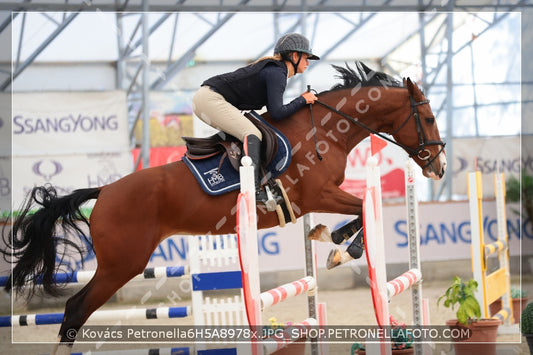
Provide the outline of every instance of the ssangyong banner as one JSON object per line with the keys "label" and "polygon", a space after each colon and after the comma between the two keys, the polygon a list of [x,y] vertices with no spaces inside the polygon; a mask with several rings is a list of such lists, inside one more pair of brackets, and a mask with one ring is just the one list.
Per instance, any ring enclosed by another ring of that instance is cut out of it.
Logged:
{"label": "ssangyong banner", "polygon": [[57,155],[83,153],[81,154],[124,151],[129,149],[128,129],[125,91],[110,91],[108,92],[87,92],[17,93],[13,94],[13,113],[12,122],[13,144],[13,156]]}
{"label": "ssangyong banner", "polygon": [[132,172],[133,166],[131,156],[131,152],[128,150],[123,152],[83,154],[20,157],[16,157],[13,161],[13,204],[16,211],[19,207],[27,193],[35,186],[50,184],[56,188],[59,195],[67,194],[76,189],[102,186],[113,182]]}
{"label": "ssangyong banner", "polygon": [[[425,203],[419,205],[420,256],[422,261],[469,260],[472,236],[468,208],[468,200],[459,202]],[[259,263],[261,272],[293,270],[303,270],[305,262],[303,221],[299,219],[296,224],[287,224],[284,228],[278,227],[257,231]],[[386,262],[391,264],[398,263],[408,263],[407,226],[406,207],[402,204],[383,206]],[[521,255],[526,258],[531,258],[533,254],[533,224],[529,221],[522,221],[513,211],[518,209],[518,204],[507,204],[507,222],[510,251],[511,256]],[[165,266],[189,265],[189,256],[188,236],[175,235],[166,239],[157,246],[149,261],[148,267]],[[483,230],[485,242],[491,243],[497,239],[497,219],[494,201],[485,201],[483,205]],[[313,226],[319,223],[326,225],[332,230],[343,225],[353,218],[349,216],[326,214],[313,214]],[[332,243],[317,243],[317,264],[319,268],[325,268],[328,253],[334,248],[345,250],[349,243],[339,246]],[[93,253],[87,253],[86,258],[85,270],[95,270],[96,261]],[[359,266],[367,265],[364,257],[347,263],[344,267],[351,267],[359,273]],[[69,265],[75,269],[82,266],[78,255],[76,258],[68,261]],[[133,256],[123,255],[126,259]],[[0,263],[0,272],[3,270]],[[328,272],[334,273],[335,269]]]}
{"label": "ssangyong banner", "polygon": [[[471,233],[468,200],[459,202],[425,203],[419,205],[420,237],[420,253],[422,261],[457,260],[470,259]],[[261,271],[274,271],[303,269],[305,264],[304,253],[304,236],[302,218],[295,224],[289,224],[284,228],[279,227],[258,231],[259,262]],[[407,263],[409,257],[407,241],[407,215],[405,205],[401,204],[383,206],[384,220],[385,249],[387,263]],[[533,224],[529,221],[522,221],[514,211],[518,209],[518,204],[507,204],[507,221],[510,255],[530,255],[533,251]],[[152,254],[149,266],[188,265],[188,236],[172,236],[161,243]],[[495,201],[485,201],[483,205],[483,231],[486,244],[495,241],[497,237],[497,219]],[[321,223],[333,229],[341,226],[351,220],[351,216],[324,214],[313,214],[314,223]],[[317,243],[318,267],[325,268],[327,257],[330,250],[339,246],[332,243]],[[347,266],[367,265],[364,255],[360,260],[350,262]],[[348,244],[339,247],[343,250],[347,248]]]}
{"label": "ssangyong banner", "polygon": [[[483,196],[494,196],[493,172],[494,173],[499,171],[505,173],[506,180],[511,176],[519,177],[522,168],[528,170],[531,175],[533,172],[533,156],[531,150],[520,150],[520,137],[517,136],[513,137],[462,138],[457,138],[453,140],[453,194],[458,195],[467,196],[467,173],[478,170],[482,172],[483,176]],[[435,187],[439,190],[442,182],[435,183]],[[448,155],[446,159],[452,159]]]}

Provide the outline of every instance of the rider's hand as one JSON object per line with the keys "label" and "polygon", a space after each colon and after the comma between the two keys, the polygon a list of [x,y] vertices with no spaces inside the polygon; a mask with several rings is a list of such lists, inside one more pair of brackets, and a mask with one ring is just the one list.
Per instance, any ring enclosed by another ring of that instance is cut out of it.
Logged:
{"label": "rider's hand", "polygon": [[307,91],[308,92],[304,92],[301,96],[303,96],[305,99],[307,104],[313,104],[317,99],[317,98],[314,93]]}

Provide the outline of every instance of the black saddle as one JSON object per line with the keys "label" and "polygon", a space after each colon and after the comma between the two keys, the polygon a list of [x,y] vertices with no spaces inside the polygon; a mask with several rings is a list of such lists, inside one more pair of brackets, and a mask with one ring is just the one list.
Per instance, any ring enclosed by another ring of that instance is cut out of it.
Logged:
{"label": "black saddle", "polygon": [[[202,138],[188,137],[182,137],[186,144],[187,150],[185,154],[190,160],[198,160],[210,158],[218,154],[222,154],[221,158],[221,162],[227,157],[234,169],[238,171],[240,165],[240,161],[243,154],[243,144],[235,137],[221,131],[211,136]],[[258,128],[262,135],[261,154],[261,159],[263,167],[268,166],[273,159],[278,149],[278,141],[275,133],[267,124],[263,122],[260,115],[252,111],[244,115]]]}

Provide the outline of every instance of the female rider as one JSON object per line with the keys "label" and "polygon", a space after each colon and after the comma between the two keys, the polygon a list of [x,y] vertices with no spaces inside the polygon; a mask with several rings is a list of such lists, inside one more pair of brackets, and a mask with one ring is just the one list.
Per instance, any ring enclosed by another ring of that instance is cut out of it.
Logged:
{"label": "female rider", "polygon": [[275,209],[276,202],[272,200],[268,201],[267,194],[261,187],[261,162],[260,157],[262,134],[243,114],[241,110],[259,110],[265,105],[273,121],[282,120],[306,105],[314,103],[317,98],[312,92],[305,92],[286,104],[282,102],[288,79],[298,73],[303,73],[307,68],[310,60],[320,59],[310,51],[308,39],[299,33],[287,33],[277,41],[273,56],[261,58],[253,63],[229,73],[222,74],[206,79],[193,98],[193,111],[199,118],[207,124],[239,139],[244,145],[245,150],[252,160],[254,169],[256,192],[256,201],[264,203],[269,211]]}

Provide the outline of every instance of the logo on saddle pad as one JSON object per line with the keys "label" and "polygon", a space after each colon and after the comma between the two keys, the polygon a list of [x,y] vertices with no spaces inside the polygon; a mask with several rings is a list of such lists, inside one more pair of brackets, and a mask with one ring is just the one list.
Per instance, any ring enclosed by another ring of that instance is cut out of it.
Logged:
{"label": "logo on saddle pad", "polygon": [[208,171],[202,173],[206,178],[206,180],[210,186],[215,186],[226,181],[223,175],[224,174],[221,174],[218,168],[214,168]]}

